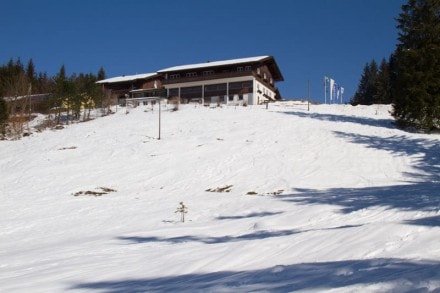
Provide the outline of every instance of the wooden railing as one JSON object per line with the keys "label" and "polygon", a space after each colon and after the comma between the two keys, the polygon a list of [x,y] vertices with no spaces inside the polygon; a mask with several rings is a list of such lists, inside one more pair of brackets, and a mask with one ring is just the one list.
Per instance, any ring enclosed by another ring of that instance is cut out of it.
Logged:
{"label": "wooden railing", "polygon": [[189,82],[202,81],[216,79],[232,78],[236,77],[249,76],[253,76],[253,72],[251,71],[238,71],[236,72],[230,72],[216,73],[209,75],[201,75],[190,77],[182,76],[179,78],[175,78],[164,80],[163,81],[164,85],[176,83],[184,83]]}

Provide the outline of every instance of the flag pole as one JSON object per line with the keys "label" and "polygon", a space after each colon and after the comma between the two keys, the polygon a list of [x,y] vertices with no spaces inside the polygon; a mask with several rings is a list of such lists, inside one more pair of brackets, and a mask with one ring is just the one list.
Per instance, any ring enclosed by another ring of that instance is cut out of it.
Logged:
{"label": "flag pole", "polygon": [[324,85],[325,99],[325,105],[327,102],[327,89],[326,91],[327,87],[327,78],[325,75],[324,80]]}

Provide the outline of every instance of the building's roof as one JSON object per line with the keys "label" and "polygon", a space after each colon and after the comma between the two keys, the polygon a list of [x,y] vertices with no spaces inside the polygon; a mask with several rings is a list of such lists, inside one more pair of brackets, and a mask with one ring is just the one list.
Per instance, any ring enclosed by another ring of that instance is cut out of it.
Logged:
{"label": "building's roof", "polygon": [[127,75],[109,78],[95,82],[101,84],[106,83],[110,83],[127,82],[141,79],[145,79],[153,77],[158,74],[156,73],[143,73],[145,74]]}
{"label": "building's roof", "polygon": [[216,67],[232,65],[246,64],[252,63],[263,62],[269,66],[272,71],[274,75],[275,80],[280,81],[284,80],[282,75],[273,56],[258,56],[256,57],[252,57],[209,62],[176,66],[167,68],[157,71],[157,73],[148,73],[132,75],[127,75],[115,77],[110,78],[96,82],[97,84],[115,83],[127,82],[155,77],[159,74],[169,72],[182,71],[195,69]]}
{"label": "building's roof", "polygon": [[266,59],[270,58],[270,56],[257,56],[259,57],[254,57],[235,59],[219,61],[208,62],[195,64],[184,65],[171,67],[160,70],[157,72],[162,73],[175,71],[179,71],[188,70],[202,68],[213,67],[229,65],[233,65],[237,64],[248,63],[264,61]]}

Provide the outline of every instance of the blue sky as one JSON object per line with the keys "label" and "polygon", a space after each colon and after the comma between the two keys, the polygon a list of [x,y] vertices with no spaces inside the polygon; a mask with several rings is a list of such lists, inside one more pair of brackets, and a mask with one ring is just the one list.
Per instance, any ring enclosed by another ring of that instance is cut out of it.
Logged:
{"label": "blue sky", "polygon": [[154,72],[165,67],[203,62],[266,55],[274,56],[286,80],[277,84],[284,98],[307,97],[307,80],[311,82],[311,96],[314,101],[324,102],[323,78],[326,74],[345,88],[344,100],[348,101],[356,90],[361,73],[366,63],[373,59],[379,62],[383,58],[388,58],[393,51],[397,42],[396,18],[406,0],[223,0],[219,1],[197,0],[126,1],[106,0],[46,1],[2,0],[0,15],[0,64],[6,64],[10,58],[20,58],[24,64],[32,57],[37,70],[54,75],[64,63],[69,74],[75,72],[96,73],[102,65],[108,77],[131,74]]}

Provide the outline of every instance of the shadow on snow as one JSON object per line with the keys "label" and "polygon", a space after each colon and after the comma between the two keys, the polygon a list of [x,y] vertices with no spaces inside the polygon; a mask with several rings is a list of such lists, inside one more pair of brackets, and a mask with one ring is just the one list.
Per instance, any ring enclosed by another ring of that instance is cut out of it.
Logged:
{"label": "shadow on snow", "polygon": [[434,227],[440,227],[440,216],[433,216],[431,217],[427,217],[418,219],[410,220],[406,221],[405,223],[415,225],[427,226]]}
{"label": "shadow on snow", "polygon": [[[440,143],[439,139],[415,138],[404,135],[397,135],[389,137],[380,137],[341,132],[333,132],[337,136],[345,139],[350,143],[360,144],[370,148],[387,151],[394,155],[403,157],[414,156],[416,160],[413,166],[415,172],[407,174],[412,180],[393,186],[377,186],[362,188],[336,188],[325,190],[303,189],[295,189],[295,193],[277,196],[281,199],[292,202],[306,204],[328,204],[340,206],[345,214],[361,209],[377,206],[406,210],[435,211],[440,210]],[[419,220],[412,223],[419,225],[439,226],[438,216],[424,220]],[[351,118],[361,123],[368,121],[361,118]]]}
{"label": "shadow on snow", "polygon": [[236,236],[220,236],[216,237],[210,236],[191,236],[163,237],[158,237],[154,236],[150,237],[141,237],[137,236],[125,237],[119,237],[116,239],[127,241],[134,243],[166,242],[173,243],[198,242],[206,244],[217,244],[222,243],[242,241],[251,240],[259,240],[268,238],[277,237],[287,236],[299,233],[302,231],[290,230],[282,230],[280,231],[259,231],[247,234]]}
{"label": "shadow on snow", "polygon": [[376,119],[365,117],[361,117],[345,115],[328,114],[322,113],[288,111],[289,112],[278,112],[289,115],[293,115],[302,118],[309,118],[324,121],[336,122],[353,123],[372,126],[385,128],[396,129],[393,119]]}
{"label": "shadow on snow", "polygon": [[247,215],[239,216],[220,216],[215,219],[219,220],[232,220],[249,218],[260,217],[272,216],[275,215],[282,214],[282,212],[261,212],[257,213],[251,213]]}
{"label": "shadow on snow", "polygon": [[265,269],[244,271],[224,271],[208,273],[198,273],[164,277],[137,279],[127,279],[82,283],[74,285],[69,289],[81,289],[103,291],[112,293],[133,292],[251,292],[259,291],[278,292],[289,292],[299,290],[326,290],[351,286],[363,286],[374,285],[376,290],[407,292],[440,292],[438,280],[440,279],[440,263],[432,261],[413,261],[389,258],[378,258],[380,259],[339,261],[333,262],[307,263],[288,265],[280,265]]}
{"label": "shadow on snow", "polygon": [[383,207],[403,210],[438,211],[440,204],[440,197],[438,193],[439,184],[431,183],[416,183],[416,184],[379,187],[372,187],[355,189],[347,188],[335,188],[321,191],[310,189],[296,189],[296,193],[279,196],[280,199],[290,202],[301,204],[319,204],[336,205],[341,207],[341,212],[348,213],[363,209],[381,206]]}
{"label": "shadow on snow", "polygon": [[194,236],[190,235],[173,237],[139,236],[123,236],[117,237],[118,240],[127,241],[133,244],[140,243],[167,242],[174,244],[180,243],[193,242],[197,242],[205,244],[216,244],[232,242],[255,240],[259,240],[276,237],[282,237],[302,233],[316,231],[320,231],[342,229],[353,228],[363,226],[361,225],[344,225],[344,226],[324,228],[320,229],[298,230],[290,230],[268,231],[256,231],[252,233],[235,236]]}

